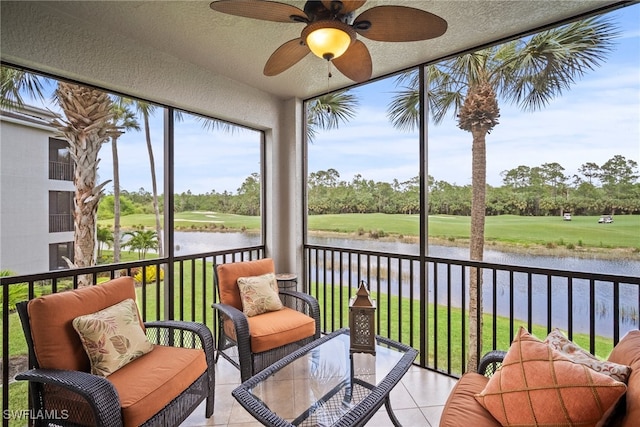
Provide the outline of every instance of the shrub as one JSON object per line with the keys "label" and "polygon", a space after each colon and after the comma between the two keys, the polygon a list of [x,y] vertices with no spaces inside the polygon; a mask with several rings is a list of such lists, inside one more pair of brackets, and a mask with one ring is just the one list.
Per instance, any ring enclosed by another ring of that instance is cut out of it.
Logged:
{"label": "shrub", "polygon": [[[145,273],[145,282],[148,283],[155,282],[157,277],[157,266],[150,266],[144,269]],[[135,273],[133,277],[136,282],[141,283],[143,282],[143,269],[141,269]],[[164,280],[164,270],[160,268],[160,278],[159,276],[160,281]]]}
{"label": "shrub", "polygon": [[567,249],[575,249],[575,245],[572,243],[568,243],[566,246]]}

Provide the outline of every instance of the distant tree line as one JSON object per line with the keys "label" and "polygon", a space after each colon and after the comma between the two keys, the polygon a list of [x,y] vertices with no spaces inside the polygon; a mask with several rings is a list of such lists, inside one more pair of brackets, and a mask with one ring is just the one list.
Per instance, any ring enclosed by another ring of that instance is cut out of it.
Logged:
{"label": "distant tree line", "polygon": [[[501,173],[503,186],[487,186],[487,215],[500,215],[505,214],[541,216],[558,215],[568,212],[578,215],[623,214],[640,214],[640,186],[637,162],[617,155],[600,165],[590,162],[583,164],[576,175],[566,175],[565,170],[558,162],[546,163],[537,167],[519,166]],[[419,212],[419,178],[415,177],[407,181],[379,182],[355,175],[351,181],[342,180],[338,171],[333,168],[310,173],[308,180],[308,205],[310,214],[371,213],[394,213],[415,214]],[[257,172],[247,177],[235,194],[227,191],[221,193],[213,190],[204,194],[194,194],[190,191],[176,194],[174,202],[176,212],[199,211],[212,211],[245,215],[260,215],[260,177]],[[430,214],[470,215],[472,186],[453,184],[428,177],[428,205]],[[141,188],[137,192],[121,191],[120,204],[122,216],[137,213],[153,214],[153,199],[151,193]],[[100,203],[99,219],[113,218],[114,195],[107,195]],[[162,195],[159,206],[164,207]]]}
{"label": "distant tree line", "polygon": [[[503,185],[499,187],[487,185],[486,206],[486,215],[500,215],[505,214],[543,216],[556,215],[569,212],[579,215],[622,214],[640,213],[640,186],[637,162],[618,155],[600,165],[591,162],[583,164],[576,175],[565,175],[565,169],[558,163],[546,163],[537,167],[519,166],[501,173]],[[415,177],[407,181],[375,182],[357,175],[349,182],[341,180],[338,172],[334,169],[311,173],[309,177],[308,205],[310,214],[365,213],[419,213],[419,178]],[[471,215],[472,185],[458,185],[436,180],[428,176],[428,205],[430,214]]]}

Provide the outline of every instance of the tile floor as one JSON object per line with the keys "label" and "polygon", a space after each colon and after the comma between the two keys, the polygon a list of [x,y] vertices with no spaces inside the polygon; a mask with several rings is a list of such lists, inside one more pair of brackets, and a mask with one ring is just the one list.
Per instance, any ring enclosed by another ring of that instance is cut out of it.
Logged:
{"label": "tile floor", "polygon": [[[413,366],[405,375],[402,380],[394,389],[391,394],[391,405],[397,418],[403,426],[412,427],[438,427],[442,407],[455,383],[455,379]],[[263,426],[241,407],[231,395],[231,391],[240,384],[240,378],[239,371],[221,357],[216,366],[216,384],[215,407],[213,416],[207,420],[204,416],[204,403],[180,426],[183,427],[219,426],[240,427]],[[375,427],[393,426],[383,405],[366,426]]]}

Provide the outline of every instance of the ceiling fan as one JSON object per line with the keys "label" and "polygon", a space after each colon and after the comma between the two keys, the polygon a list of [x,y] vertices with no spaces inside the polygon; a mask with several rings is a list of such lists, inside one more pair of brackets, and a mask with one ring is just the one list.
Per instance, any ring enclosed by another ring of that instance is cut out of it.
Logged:
{"label": "ceiling fan", "polygon": [[441,36],[447,29],[447,22],[438,16],[417,8],[387,5],[372,7],[354,18],[355,10],[366,4],[366,0],[311,0],[306,2],[303,10],[291,5],[274,1],[260,0],[219,0],[211,3],[210,7],[215,11],[237,16],[284,23],[301,23],[306,24],[299,37],[282,44],[270,57],[265,65],[263,72],[266,76],[275,76],[290,68],[302,59],[310,52],[333,63],[340,72],[353,81],[362,82],[372,78],[372,60],[368,49],[364,43],[357,39],[357,35],[376,41],[395,42],[403,42],[425,40]]}

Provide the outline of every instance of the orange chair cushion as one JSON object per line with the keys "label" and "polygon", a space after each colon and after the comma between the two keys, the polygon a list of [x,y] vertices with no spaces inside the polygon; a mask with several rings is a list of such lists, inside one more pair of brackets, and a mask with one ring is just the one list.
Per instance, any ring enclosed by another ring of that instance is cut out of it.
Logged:
{"label": "orange chair cushion", "polygon": [[241,311],[243,310],[241,295],[237,283],[237,278],[242,277],[259,276],[268,273],[275,273],[274,261],[270,258],[265,258],[258,260],[221,264],[216,266],[220,302],[234,307]]}
{"label": "orange chair cushion", "polygon": [[444,407],[440,420],[440,427],[459,427],[463,425],[470,427],[500,427],[500,425],[487,410],[476,402],[474,395],[483,390],[489,380],[489,378],[474,372],[470,372],[463,375],[457,383],[451,392]]}
{"label": "orange chair cushion", "polygon": [[46,369],[62,369],[89,372],[90,366],[88,357],[83,347],[79,336],[73,327],[72,322],[76,317],[97,312],[127,299],[136,299],[134,280],[130,277],[122,277],[97,285],[48,295],[31,300],[27,306],[35,354],[40,367]]}
{"label": "orange chair cushion", "polygon": [[628,332],[618,343],[614,348],[609,356],[608,360],[619,364],[631,366],[631,374],[627,382],[626,409],[621,425],[624,427],[635,427],[640,426],[640,330],[634,330]]}
{"label": "orange chair cushion", "polygon": [[[278,311],[270,312],[248,318],[251,343],[251,351],[254,353],[260,353],[266,351],[313,336],[315,333],[315,322],[313,318],[290,308],[286,307]],[[224,325],[226,334],[233,339],[236,339],[234,328],[231,320],[226,320]]]}
{"label": "orange chair cushion", "polygon": [[568,425],[595,426],[607,418],[626,389],[626,385],[594,370],[584,365],[573,362],[532,335],[521,327],[505,357],[502,366],[491,378],[482,392],[475,397],[503,426]]}
{"label": "orange chair cushion", "polygon": [[206,358],[203,350],[155,345],[153,350],[141,357],[134,360],[107,377],[117,390],[119,396],[123,419],[125,426],[139,426],[158,412],[181,393],[206,371],[207,367]]}

